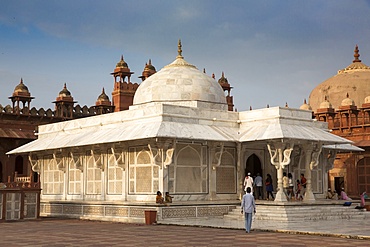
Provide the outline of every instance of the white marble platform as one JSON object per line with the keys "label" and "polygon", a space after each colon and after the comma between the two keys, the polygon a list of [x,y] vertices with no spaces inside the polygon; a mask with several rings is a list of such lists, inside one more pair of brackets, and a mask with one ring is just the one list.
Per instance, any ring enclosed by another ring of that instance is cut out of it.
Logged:
{"label": "white marble platform", "polygon": [[[294,234],[306,234],[334,236],[347,238],[370,239],[370,211],[359,211],[352,206],[346,209],[354,211],[354,215],[352,217],[348,216],[342,217],[329,217],[329,218],[305,220],[300,222],[296,220],[290,221],[285,221],[262,219],[254,218],[252,225],[252,229],[262,231],[269,231],[284,232]],[[229,215],[216,217],[168,219],[158,221],[158,224],[184,225],[191,226],[197,226],[223,228],[238,229],[244,229],[244,219],[239,210],[235,209]],[[257,205],[257,216],[259,209],[262,206]],[[267,204],[273,202],[266,202],[261,205]],[[231,215],[238,213],[235,217]],[[337,201],[338,204],[343,202]]]}

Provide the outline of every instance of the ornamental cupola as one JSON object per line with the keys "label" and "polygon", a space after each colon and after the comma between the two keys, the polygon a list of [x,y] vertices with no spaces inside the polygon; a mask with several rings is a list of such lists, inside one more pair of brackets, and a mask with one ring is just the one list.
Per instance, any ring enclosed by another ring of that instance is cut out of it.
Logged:
{"label": "ornamental cupola", "polygon": [[347,110],[345,109],[355,109],[353,110],[357,109],[357,106],[355,104],[354,100],[353,100],[350,98],[348,92],[346,95],[346,98],[343,99],[340,106],[339,105],[339,109],[343,110],[343,109]]}
{"label": "ornamental cupola", "polygon": [[[120,61],[117,64],[115,70],[111,74],[114,78],[114,86],[112,94],[112,100],[114,107],[114,111],[121,111],[129,109],[129,106],[132,105],[133,99],[136,91],[139,85],[136,83],[131,83],[130,78],[133,73],[135,72],[131,72],[127,63],[124,61],[123,54]],[[127,77],[127,82],[126,80]]]}
{"label": "ornamental cupola", "polygon": [[102,92],[98,97],[96,103],[94,107],[95,107],[95,111],[97,115],[109,113],[114,111],[114,107],[109,99],[109,98],[106,94],[104,89],[103,87]]}
{"label": "ornamental cupola", "polygon": [[23,83],[23,79],[21,78],[20,82],[15,88],[12,95],[12,96],[8,98],[12,101],[13,113],[20,114],[28,114],[29,112],[31,100],[35,98],[31,96],[27,86]]}
{"label": "ornamental cupola", "polygon": [[102,92],[98,97],[96,103],[96,105],[111,105],[111,103],[108,96],[106,94],[104,89],[103,87]]}
{"label": "ornamental cupola", "polygon": [[312,111],[312,107],[308,104],[307,105],[306,99],[304,99],[304,103],[300,106],[300,109],[304,110],[308,110]]}
{"label": "ornamental cupola", "polygon": [[73,117],[73,111],[74,103],[76,103],[76,101],[74,101],[72,96],[70,92],[67,88],[66,83],[64,83],[64,87],[63,88],[59,93],[56,99],[57,100],[51,103],[55,103],[55,116],[58,117],[65,119],[72,119]]}
{"label": "ornamental cupola", "polygon": [[141,80],[143,81],[149,77],[150,76],[156,73],[156,69],[155,68],[152,64],[151,59],[149,59],[149,62],[145,64],[145,66],[141,76],[139,78],[143,79]]}

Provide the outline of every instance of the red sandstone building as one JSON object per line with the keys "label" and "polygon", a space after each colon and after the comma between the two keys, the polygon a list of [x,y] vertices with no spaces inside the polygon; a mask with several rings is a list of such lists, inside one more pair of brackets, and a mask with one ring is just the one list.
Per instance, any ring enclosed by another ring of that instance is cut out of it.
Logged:
{"label": "red sandstone building", "polygon": [[354,52],[354,59],[352,63],[344,69],[339,70],[337,74],[318,85],[311,93],[309,99],[309,104],[303,104],[300,109],[312,110],[316,119],[320,121],[328,122],[328,126],[332,133],[350,140],[357,146],[365,150],[364,152],[354,153],[338,153],[334,162],[334,166],[329,173],[329,186],[339,192],[343,187],[350,196],[358,198],[361,192],[370,191],[370,67],[361,62],[358,46],[356,46]]}

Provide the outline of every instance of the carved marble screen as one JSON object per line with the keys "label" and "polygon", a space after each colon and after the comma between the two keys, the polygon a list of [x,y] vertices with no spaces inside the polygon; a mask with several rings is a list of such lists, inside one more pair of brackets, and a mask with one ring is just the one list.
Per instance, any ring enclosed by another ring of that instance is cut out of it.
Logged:
{"label": "carved marble screen", "polygon": [[207,147],[200,144],[190,144],[178,143],[176,146],[176,150],[174,159],[174,163],[168,167],[169,171],[169,184],[168,188],[171,193],[206,193],[208,189],[208,183],[207,160]]}
{"label": "carved marble screen", "polygon": [[108,165],[107,169],[108,179],[107,185],[108,185],[107,193],[112,195],[116,194],[117,195],[122,194],[123,178],[123,172],[122,168],[117,166],[115,160],[114,155],[110,152],[109,151],[108,158]]}
{"label": "carved marble screen", "polygon": [[101,168],[95,166],[94,158],[91,156],[86,155],[86,194],[91,195],[100,195],[102,192],[102,172]]}
{"label": "carved marble screen", "polygon": [[68,166],[68,194],[73,195],[79,195],[82,193],[81,188],[82,188],[81,183],[82,185],[81,176],[81,170],[76,167],[76,165],[70,157],[68,160],[69,165]]}
{"label": "carved marble screen", "polygon": [[144,194],[148,193],[152,194],[156,193],[159,189],[159,167],[152,164],[149,149],[148,147],[133,147],[129,149],[129,190],[130,194]]}
{"label": "carved marble screen", "polygon": [[59,195],[63,194],[64,175],[63,171],[59,169],[55,161],[52,157],[53,156],[47,156],[43,158],[43,178],[42,176],[43,182],[43,188],[42,193],[46,195]]}
{"label": "carved marble screen", "polygon": [[235,152],[236,152],[235,148],[225,148],[225,150],[222,154],[220,166],[219,165],[216,169],[216,192],[219,193],[236,193],[236,165]]}

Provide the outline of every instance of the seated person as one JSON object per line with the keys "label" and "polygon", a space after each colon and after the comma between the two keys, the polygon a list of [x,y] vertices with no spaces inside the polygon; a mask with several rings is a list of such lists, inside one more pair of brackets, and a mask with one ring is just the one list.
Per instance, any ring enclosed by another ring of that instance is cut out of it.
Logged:
{"label": "seated person", "polygon": [[165,195],[165,202],[170,203],[172,203],[172,198],[174,197],[170,196],[169,192],[166,192]]}
{"label": "seated person", "polygon": [[157,191],[156,202],[157,203],[164,204],[164,199],[161,192],[159,191]]}
{"label": "seated person", "polygon": [[345,194],[344,188],[342,188],[341,195],[341,200],[352,200],[351,197],[350,199],[346,193]]}
{"label": "seated person", "polygon": [[337,193],[333,193],[330,188],[328,188],[327,195],[326,194],[326,199],[335,199],[335,194]]}
{"label": "seated person", "polygon": [[338,200],[338,194],[334,189],[333,193],[334,195],[333,200]]}

